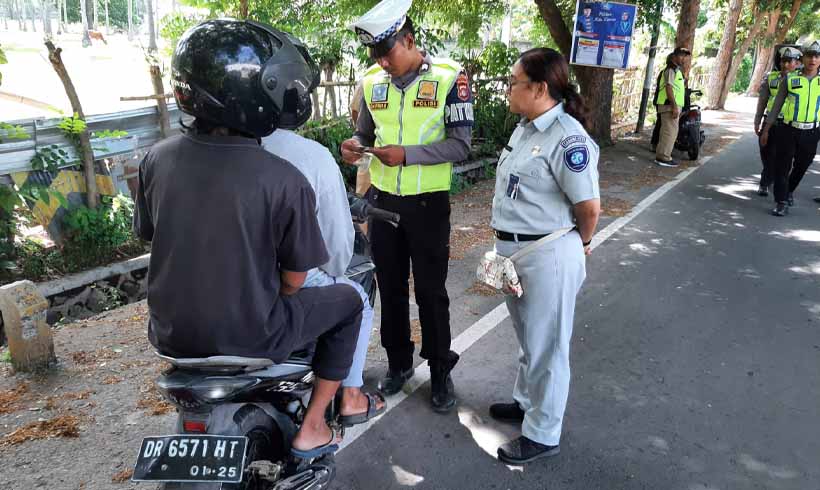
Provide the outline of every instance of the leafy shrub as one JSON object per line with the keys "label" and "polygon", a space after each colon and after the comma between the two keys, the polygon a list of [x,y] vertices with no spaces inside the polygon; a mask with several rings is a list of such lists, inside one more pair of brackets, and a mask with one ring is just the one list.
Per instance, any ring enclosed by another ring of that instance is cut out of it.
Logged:
{"label": "leafy shrub", "polygon": [[134,202],[128,197],[120,195],[113,197],[103,196],[100,203],[96,209],[80,206],[68,212],[63,219],[67,232],[66,240],[63,249],[63,255],[71,268],[93,266],[114,258],[123,246],[128,245],[132,248],[136,241],[131,230],[134,208]]}
{"label": "leafy shrub", "polygon": [[750,83],[753,69],[753,62],[751,56],[747,54],[743,59],[736,75],[735,81],[731,89],[731,92],[744,92]]}

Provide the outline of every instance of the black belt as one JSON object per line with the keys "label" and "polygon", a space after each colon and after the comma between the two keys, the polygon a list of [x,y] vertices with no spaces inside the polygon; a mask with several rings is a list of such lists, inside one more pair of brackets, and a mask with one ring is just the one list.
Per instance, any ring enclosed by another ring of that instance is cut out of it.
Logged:
{"label": "black belt", "polygon": [[519,234],[504,232],[505,231],[494,230],[494,234],[499,240],[508,241],[533,241],[538,240],[549,235],[549,233],[536,235]]}

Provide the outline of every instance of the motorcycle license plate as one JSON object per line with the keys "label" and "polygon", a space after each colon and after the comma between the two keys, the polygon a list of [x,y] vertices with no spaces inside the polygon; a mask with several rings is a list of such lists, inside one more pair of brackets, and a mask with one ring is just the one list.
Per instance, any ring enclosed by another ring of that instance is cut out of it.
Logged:
{"label": "motorcycle license plate", "polygon": [[132,479],[134,481],[202,482],[241,483],[244,466],[247,438],[239,436],[199,435],[186,434],[143,438]]}

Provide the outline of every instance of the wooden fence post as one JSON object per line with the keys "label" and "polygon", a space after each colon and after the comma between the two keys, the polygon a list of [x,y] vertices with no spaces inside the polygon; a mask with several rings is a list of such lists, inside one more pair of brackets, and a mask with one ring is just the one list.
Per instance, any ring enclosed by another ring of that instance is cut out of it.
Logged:
{"label": "wooden fence post", "polygon": [[5,334],[7,338],[13,367],[17,371],[35,371],[47,369],[56,360],[51,330],[46,321],[48,302],[37,289],[34,283],[26,280],[13,283],[0,287],[0,312],[2,312]]}

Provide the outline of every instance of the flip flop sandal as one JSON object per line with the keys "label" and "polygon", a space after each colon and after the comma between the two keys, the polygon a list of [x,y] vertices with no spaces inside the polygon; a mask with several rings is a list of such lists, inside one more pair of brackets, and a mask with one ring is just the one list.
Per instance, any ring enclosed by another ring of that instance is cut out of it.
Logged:
{"label": "flip flop sandal", "polygon": [[315,459],[330,454],[334,453],[339,450],[339,445],[335,442],[337,435],[336,431],[331,426],[331,437],[328,443],[308,450],[301,450],[291,447],[291,455],[297,458],[304,459]]}
{"label": "flip flop sandal", "polygon": [[[356,425],[365,423],[384,412],[386,408],[385,397],[378,393],[370,393],[364,392],[368,399],[368,407],[367,412],[349,415],[340,415],[338,419],[340,424],[344,427],[350,427]],[[378,400],[385,404],[381,408],[377,408]]]}

